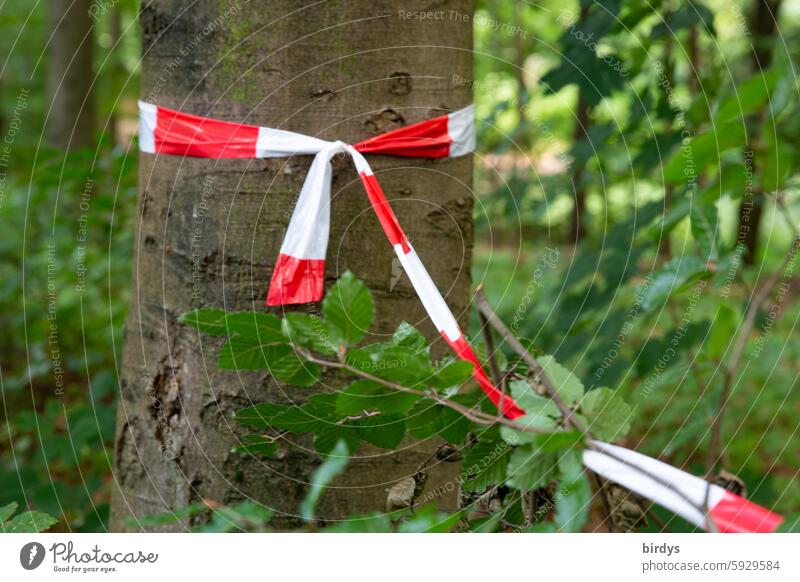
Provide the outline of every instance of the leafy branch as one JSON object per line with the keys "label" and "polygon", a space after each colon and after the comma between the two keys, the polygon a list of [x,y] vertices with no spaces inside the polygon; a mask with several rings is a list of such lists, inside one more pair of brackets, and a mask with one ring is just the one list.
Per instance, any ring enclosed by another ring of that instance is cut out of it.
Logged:
{"label": "leafy branch", "polygon": [[[406,434],[420,441],[434,437],[444,439],[446,449],[464,450],[460,487],[478,494],[505,485],[514,493],[504,500],[504,513],[522,507],[530,513],[528,492],[558,481],[562,495],[554,502],[556,526],[565,529],[579,530],[587,517],[591,488],[582,470],[581,451],[594,438],[611,441],[624,435],[630,427],[631,408],[607,387],[586,391],[580,381],[548,355],[535,360],[509,332],[490,308],[481,308],[481,314],[512,346],[549,396],[543,397],[535,389],[535,384],[520,376],[521,364],[507,362],[494,348],[491,336],[487,338],[488,363],[495,378],[499,378],[525,415],[517,419],[504,418],[472,382],[473,364],[450,357],[433,362],[429,345],[420,332],[407,324],[401,324],[389,342],[364,343],[375,312],[367,286],[347,272],[327,294],[320,314],[292,312],[281,319],[267,313],[229,313],[212,309],[197,310],[183,316],[182,321],[204,333],[226,337],[219,354],[220,369],[266,370],[281,383],[312,387],[326,371],[342,371],[351,383],[335,391],[316,392],[299,404],[266,402],[237,411],[237,423],[261,433],[245,434],[236,448],[240,453],[273,457],[289,434],[312,433],[316,450],[341,471],[342,461],[363,441],[388,450],[397,447]],[[325,478],[301,513],[308,521],[327,482]],[[424,481],[412,484],[411,506]],[[343,375],[332,375],[331,381],[339,381]]]}

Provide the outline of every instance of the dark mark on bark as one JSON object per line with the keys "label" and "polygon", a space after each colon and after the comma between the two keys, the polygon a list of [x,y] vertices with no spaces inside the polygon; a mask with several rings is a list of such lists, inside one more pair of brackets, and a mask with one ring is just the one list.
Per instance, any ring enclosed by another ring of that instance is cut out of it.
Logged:
{"label": "dark mark on bark", "polygon": [[309,93],[309,97],[314,100],[322,100],[326,102],[330,101],[336,97],[336,93],[328,89],[321,88],[319,89],[313,90]]}
{"label": "dark mark on bark", "polygon": [[390,91],[393,95],[400,96],[409,94],[412,90],[412,78],[407,72],[395,72],[390,75],[391,81]]}
{"label": "dark mark on bark", "polygon": [[175,444],[172,435],[180,420],[181,411],[180,396],[180,376],[177,370],[166,366],[156,375],[148,389],[148,396],[150,400],[148,408],[151,417],[155,424],[154,435],[164,451],[173,449]]}
{"label": "dark mark on bark", "polygon": [[396,129],[405,125],[405,120],[402,115],[392,109],[386,109],[370,116],[364,124],[372,134],[381,134]]}

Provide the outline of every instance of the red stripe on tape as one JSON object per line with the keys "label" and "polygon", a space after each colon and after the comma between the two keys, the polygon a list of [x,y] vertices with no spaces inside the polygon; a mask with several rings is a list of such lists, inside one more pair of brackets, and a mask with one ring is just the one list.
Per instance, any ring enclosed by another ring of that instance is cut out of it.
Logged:
{"label": "red stripe on tape", "polygon": [[361,172],[360,177],[367,193],[368,198],[388,239],[393,246],[399,244],[402,246],[404,253],[408,253],[410,249],[406,236],[400,225],[383,192],[375,176]]}
{"label": "red stripe on tape", "polygon": [[254,158],[256,154],[256,145],[260,127],[228,122],[197,116],[158,107],[157,112],[157,121],[154,133],[155,151],[159,153],[194,157],[215,158]]}
{"label": "red stripe on tape", "polygon": [[784,518],[731,492],[726,492],[723,497],[709,512],[721,533],[769,533],[775,531]]}
{"label": "red stripe on tape", "polygon": [[266,303],[269,306],[315,302],[320,301],[323,294],[325,261],[314,259],[300,259],[281,253],[273,273]]}
{"label": "red stripe on tape", "polygon": [[445,115],[390,131],[360,142],[353,147],[362,153],[372,153],[406,157],[416,157],[437,158],[448,157],[452,140],[448,133],[448,116]]}
{"label": "red stripe on tape", "polygon": [[505,416],[511,419],[519,418],[525,414],[523,410],[518,407],[513,400],[510,395],[503,395],[501,391],[496,388],[486,374],[471,347],[463,337],[453,341],[448,338],[446,334],[442,333],[442,336],[458,356],[462,359],[470,362],[474,364],[473,376],[481,388],[495,406],[500,409],[502,399],[502,411]]}

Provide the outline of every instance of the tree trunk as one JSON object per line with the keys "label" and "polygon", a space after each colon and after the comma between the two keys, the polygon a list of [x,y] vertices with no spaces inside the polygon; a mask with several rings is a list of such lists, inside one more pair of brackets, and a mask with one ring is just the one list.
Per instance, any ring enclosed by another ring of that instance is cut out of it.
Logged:
{"label": "tree trunk", "polygon": [[[772,49],[771,42],[777,30],[777,18],[782,0],[756,0],[756,10],[751,21],[753,38],[752,43],[752,67],[755,74],[769,68],[772,58]],[[765,195],[762,189],[758,188],[749,196],[743,197],[740,207],[737,234],[737,243],[743,245],[743,263],[750,265],[755,264]],[[751,170],[753,175],[757,175],[757,159],[753,157],[753,166]],[[748,150],[754,149],[749,145]],[[763,116],[763,111],[758,114]],[[758,128],[763,124],[759,123]]]}
{"label": "tree trunk", "polygon": [[48,47],[48,67],[47,80],[50,111],[46,120],[46,137],[50,145],[62,150],[70,150],[94,144],[96,118],[92,87],[94,79],[93,71],[94,43],[93,35],[94,25],[90,12],[93,0],[49,0],[48,5],[48,21],[51,35]]}
{"label": "tree trunk", "polygon": [[126,74],[122,59],[122,9],[116,4],[109,13],[109,32],[111,39],[111,53],[109,57],[111,61],[108,74],[111,80],[113,93],[116,97],[111,109],[108,113],[108,118],[104,130],[111,138],[111,142],[115,145],[124,143],[120,129],[120,118],[119,111],[126,83]]}
{"label": "tree trunk", "polygon": [[[574,168],[572,179],[575,197],[573,211],[571,216],[569,241],[576,245],[585,238],[587,232],[586,217],[586,189],[583,179],[585,163]],[[573,142],[576,143],[587,138],[590,121],[588,103],[579,90],[576,117],[576,123],[573,135]]]}
{"label": "tree trunk", "polygon": [[[586,188],[583,182],[585,163],[574,168],[572,175],[572,181],[575,197],[573,210],[570,223],[569,241],[577,246],[580,241],[584,239],[587,233],[586,216]],[[589,105],[580,87],[578,87],[578,97],[576,107],[576,123],[573,135],[573,143],[578,143],[587,138],[590,124],[589,111]],[[586,25],[591,7],[591,3],[586,3],[581,6],[579,22]]]}
{"label": "tree trunk", "polygon": [[[311,391],[278,384],[264,373],[230,373],[215,368],[219,342],[178,324],[178,316],[196,307],[213,306],[233,310],[263,310],[269,280],[290,215],[311,159],[217,160],[142,155],[140,163],[140,223],[136,242],[134,287],[126,329],[117,430],[111,525],[114,530],[139,529],[136,518],[168,511],[206,498],[226,504],[249,498],[276,509],[275,524],[289,527],[318,458],[307,439],[287,438],[275,460],[230,453],[239,434],[231,415],[254,402],[302,402]],[[142,99],[200,115],[293,130],[349,143],[470,104],[470,87],[452,81],[455,75],[472,78],[471,0],[448,1],[442,19],[421,21],[408,16],[413,10],[429,10],[429,3],[356,0],[319,4],[277,1],[225,5],[211,0],[145,3],[140,16],[143,34]],[[397,215],[454,312],[465,318],[469,298],[472,237],[472,157],[432,160],[372,156],[370,161]],[[442,352],[441,343],[405,276],[397,281],[392,252],[348,159],[334,161],[331,237],[326,270],[326,287],[348,268],[368,284],[376,300],[376,321],[369,341],[384,340],[403,319],[420,327]],[[436,444],[427,441],[395,453],[364,447],[332,490],[324,493],[318,514],[326,519],[383,509],[390,484],[412,475]],[[428,481],[429,489],[455,478],[453,465],[435,468]],[[341,386],[336,376],[327,376],[322,384]],[[182,529],[190,525],[181,521],[167,528]],[[467,17],[453,18],[450,9]]]}

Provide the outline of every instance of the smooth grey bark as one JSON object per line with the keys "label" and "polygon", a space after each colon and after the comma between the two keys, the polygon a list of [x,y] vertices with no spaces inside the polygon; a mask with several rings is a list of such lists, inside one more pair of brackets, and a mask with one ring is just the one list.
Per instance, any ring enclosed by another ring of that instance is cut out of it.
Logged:
{"label": "smooth grey bark", "polygon": [[49,145],[62,150],[70,150],[93,145],[96,131],[96,112],[92,88],[94,78],[93,69],[94,47],[94,24],[90,12],[93,0],[49,0],[47,5],[50,36],[47,51],[48,64],[47,77],[48,96],[50,108],[46,121],[46,137]]}
{"label": "smooth grey bark", "polygon": [[[126,326],[116,444],[111,524],[113,530],[144,529],[135,518],[160,513],[204,499],[228,504],[248,497],[276,509],[275,524],[289,527],[319,458],[308,439],[288,437],[276,459],[267,460],[230,453],[240,431],[231,417],[235,411],[258,401],[301,402],[314,391],[281,385],[262,373],[235,373],[215,369],[220,342],[179,324],[177,317],[195,307],[211,306],[234,310],[262,310],[271,273],[293,205],[311,159],[216,160],[146,155],[140,156],[139,225],[136,242],[134,288]],[[452,79],[472,77],[472,2],[345,1],[320,3],[285,1],[227,3],[176,1],[145,3],[140,16],[143,34],[142,97],[149,102],[215,118],[277,127],[350,142],[463,107],[472,101],[469,85]],[[473,202],[471,157],[433,160],[371,156],[370,161],[401,222],[454,312],[464,321],[469,300]],[[347,268],[367,283],[376,299],[376,320],[368,341],[384,340],[403,319],[422,328],[441,354],[445,350],[405,276],[397,277],[399,269],[349,160],[334,160],[332,224],[326,271],[326,288]],[[327,520],[384,508],[388,487],[413,473],[439,441],[411,443],[393,452],[364,447],[332,489],[324,494],[318,514]],[[431,490],[456,477],[453,463],[432,468],[427,486]],[[412,10],[441,10],[444,19],[425,21],[403,16]],[[322,384],[341,387],[342,378],[328,375]],[[161,529],[182,529],[191,525],[183,520]],[[438,499],[444,506],[455,507],[454,497]],[[451,9],[467,17],[451,17]]]}

